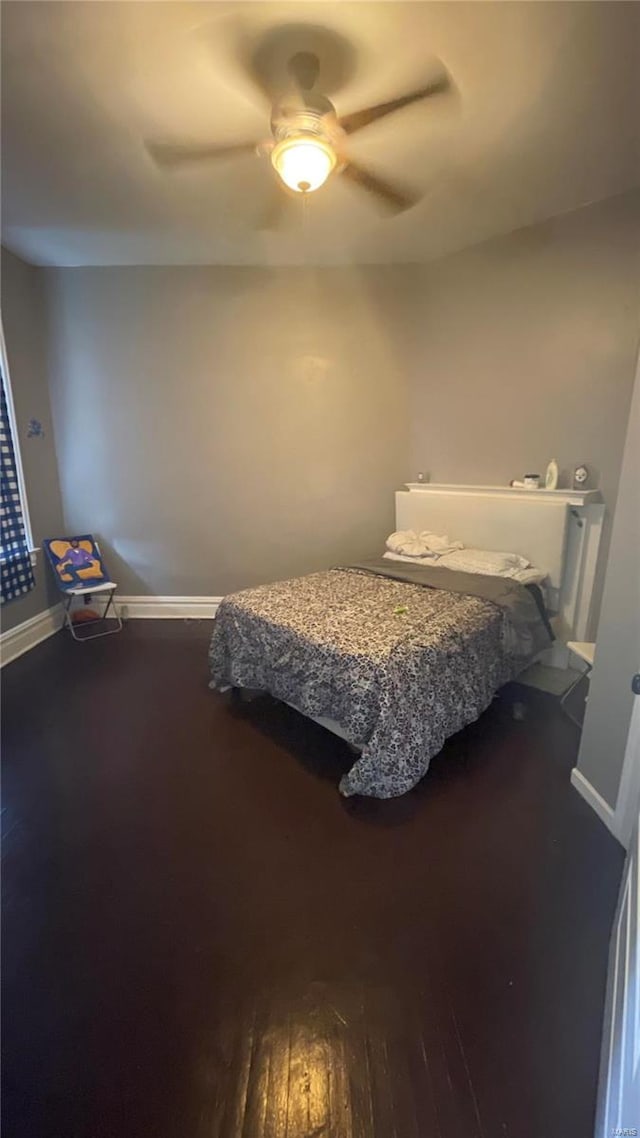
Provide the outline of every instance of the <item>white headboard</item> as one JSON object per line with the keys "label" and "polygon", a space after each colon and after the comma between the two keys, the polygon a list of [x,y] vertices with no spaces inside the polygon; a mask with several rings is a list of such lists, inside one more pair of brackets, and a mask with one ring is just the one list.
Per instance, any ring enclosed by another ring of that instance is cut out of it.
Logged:
{"label": "white headboard", "polygon": [[568,511],[565,501],[550,501],[530,491],[528,499],[497,492],[480,494],[442,491],[430,492],[426,487],[424,491],[400,491],[396,493],[396,527],[402,530],[431,530],[461,541],[467,546],[516,553],[525,557],[534,565],[547,573],[552,587],[560,589],[563,573]]}
{"label": "white headboard", "polygon": [[396,529],[430,530],[462,541],[466,546],[518,553],[548,575],[550,607],[560,614],[564,638],[587,640],[590,636],[591,599],[604,510],[598,492],[519,491],[506,487],[447,486],[426,483],[415,490],[396,491]]}

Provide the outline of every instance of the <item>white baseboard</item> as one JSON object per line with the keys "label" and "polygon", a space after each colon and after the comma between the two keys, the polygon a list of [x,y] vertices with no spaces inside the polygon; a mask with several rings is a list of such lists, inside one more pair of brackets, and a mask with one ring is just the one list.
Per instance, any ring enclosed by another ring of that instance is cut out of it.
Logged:
{"label": "white baseboard", "polygon": [[0,665],[3,666],[13,661],[61,629],[63,621],[62,605],[56,605],[44,611],[14,627],[3,632],[0,636]]}
{"label": "white baseboard", "polygon": [[116,595],[115,603],[123,619],[212,619],[222,598],[209,596],[122,596]]}
{"label": "white baseboard", "polygon": [[617,837],[615,811],[602,797],[577,767],[571,771],[571,783],[579,793],[592,808],[597,815],[612,833]]}
{"label": "white baseboard", "polygon": [[[165,597],[155,596],[116,596],[116,605],[124,619],[213,619],[222,597],[174,596]],[[61,604],[52,607],[0,634],[0,666],[10,663],[63,627],[63,609]]]}

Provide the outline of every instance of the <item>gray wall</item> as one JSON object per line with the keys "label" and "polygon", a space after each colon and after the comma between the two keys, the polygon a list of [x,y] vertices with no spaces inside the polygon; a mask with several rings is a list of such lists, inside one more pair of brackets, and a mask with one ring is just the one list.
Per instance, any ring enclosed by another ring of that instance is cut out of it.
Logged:
{"label": "gray wall", "polygon": [[67,530],[95,530],[110,551],[110,569],[125,594],[212,595],[378,552],[393,523],[393,490],[407,473],[408,421],[405,384],[406,290],[415,273],[402,270],[191,268],[105,268],[50,271],[51,383]]}
{"label": "gray wall", "polygon": [[[35,545],[40,545],[42,539],[61,531],[63,524],[61,502],[46,374],[45,322],[42,272],[25,263],[3,248],[1,254],[1,307],[12,390],[18,424],[19,438]],[[44,562],[44,554],[40,552],[35,572],[36,588],[24,596],[2,606],[1,616],[3,629],[9,629],[60,600]],[[26,438],[26,428],[30,417],[42,421],[45,433],[44,438]]]}
{"label": "gray wall", "polygon": [[[615,502],[640,329],[640,192],[594,205],[426,266],[413,336],[414,360],[411,383],[412,469],[429,471],[433,482],[504,483],[529,471],[543,472],[552,456],[558,461],[566,486],[574,465],[584,461],[596,475],[611,516]],[[609,531],[605,528],[599,579],[601,589]]]}
{"label": "gray wall", "polygon": [[51,382],[67,529],[95,529],[112,552],[112,569],[125,593],[214,594],[374,552],[393,523],[393,489],[420,468],[437,481],[504,482],[555,457],[566,475],[577,461],[590,464],[613,510],[635,363],[640,297],[640,195],[634,193],[591,207],[430,265],[354,269],[136,268],[48,270],[51,335]]}
{"label": "gray wall", "polygon": [[616,804],[634,698],[631,689],[631,678],[640,668],[640,504],[638,491],[640,486],[640,365],[635,385],[604,589],[595,663],[592,675],[577,768],[613,809]]}

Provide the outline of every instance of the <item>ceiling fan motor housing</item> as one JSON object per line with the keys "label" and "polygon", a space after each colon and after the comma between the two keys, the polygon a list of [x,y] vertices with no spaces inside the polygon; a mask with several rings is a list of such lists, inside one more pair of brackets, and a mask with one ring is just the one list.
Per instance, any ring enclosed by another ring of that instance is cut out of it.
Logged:
{"label": "ceiling fan motor housing", "polygon": [[273,106],[271,124],[274,141],[270,155],[272,164],[283,181],[291,189],[304,194],[320,187],[340,162],[341,139],[343,135],[332,103],[325,96],[306,90],[298,90],[284,94]]}
{"label": "ceiling fan motor housing", "polygon": [[297,92],[286,94],[274,104],[272,111],[271,127],[274,138],[278,141],[296,134],[302,133],[321,137],[332,143],[342,134],[339,127],[335,109],[329,99],[319,94],[310,92]]}

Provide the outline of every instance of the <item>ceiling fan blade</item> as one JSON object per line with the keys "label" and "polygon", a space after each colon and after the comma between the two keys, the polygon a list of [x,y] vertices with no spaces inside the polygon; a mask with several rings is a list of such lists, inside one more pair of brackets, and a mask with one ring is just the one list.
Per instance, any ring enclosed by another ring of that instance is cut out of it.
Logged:
{"label": "ceiling fan blade", "polygon": [[255,153],[258,145],[257,141],[225,145],[190,143],[179,143],[160,141],[147,141],[145,146],[150,156],[158,166],[166,168],[184,166],[189,164],[229,157],[240,154]]}
{"label": "ceiling fan blade", "polygon": [[412,207],[418,201],[420,196],[383,180],[370,172],[363,167],[350,162],[343,167],[341,172],[346,178],[375,196],[383,203],[387,209],[394,213],[402,212]]}
{"label": "ceiling fan blade", "polygon": [[424,87],[399,98],[348,114],[339,118],[340,126],[347,134],[351,134],[384,117],[411,104],[433,96],[447,92],[451,86],[448,75],[443,74]]}

